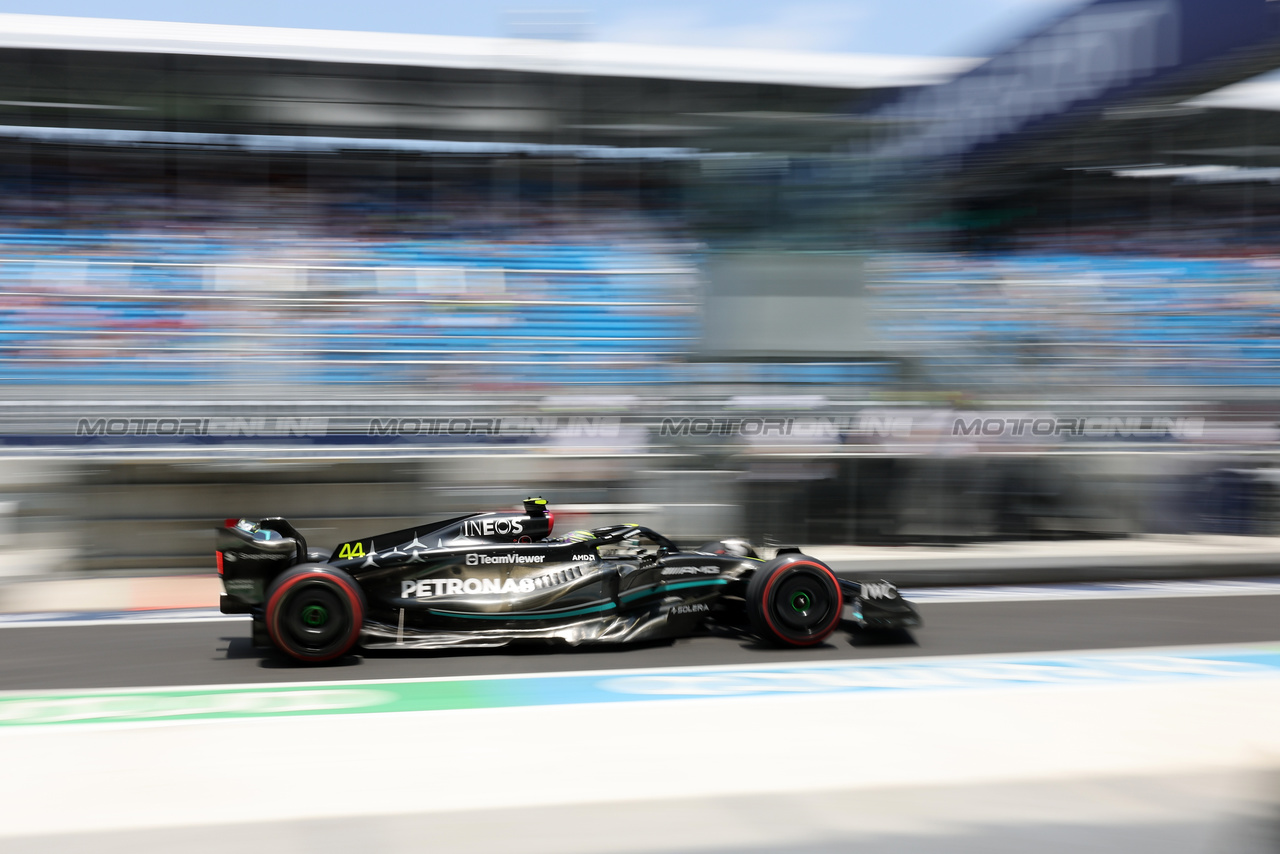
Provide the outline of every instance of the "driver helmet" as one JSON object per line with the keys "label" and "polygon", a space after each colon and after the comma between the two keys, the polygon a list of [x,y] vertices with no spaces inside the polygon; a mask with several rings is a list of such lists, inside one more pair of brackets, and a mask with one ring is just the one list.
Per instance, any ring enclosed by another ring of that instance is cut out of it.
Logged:
{"label": "driver helmet", "polygon": [[719,547],[718,552],[739,557],[758,558],[757,553],[747,540],[739,538],[730,538],[719,542]]}

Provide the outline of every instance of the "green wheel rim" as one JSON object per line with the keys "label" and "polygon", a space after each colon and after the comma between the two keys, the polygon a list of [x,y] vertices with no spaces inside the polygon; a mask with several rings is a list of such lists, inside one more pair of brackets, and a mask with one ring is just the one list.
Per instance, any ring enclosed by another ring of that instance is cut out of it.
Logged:
{"label": "green wheel rim", "polygon": [[322,606],[313,604],[304,608],[301,613],[301,619],[308,627],[317,628],[324,626],[328,622],[329,616],[327,609]]}
{"label": "green wheel rim", "polygon": [[807,637],[829,624],[838,600],[838,589],[834,589],[828,577],[804,565],[782,568],[775,597],[769,605],[774,615],[787,632],[799,637]]}

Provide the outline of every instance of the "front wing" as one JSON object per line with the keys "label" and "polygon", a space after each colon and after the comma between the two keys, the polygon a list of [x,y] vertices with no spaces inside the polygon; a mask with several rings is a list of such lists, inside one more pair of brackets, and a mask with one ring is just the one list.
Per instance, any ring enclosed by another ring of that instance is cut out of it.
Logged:
{"label": "front wing", "polygon": [[883,629],[907,629],[922,626],[922,620],[913,606],[903,598],[895,585],[884,580],[870,581],[859,581],[839,579],[840,588],[846,603],[844,618],[864,628]]}

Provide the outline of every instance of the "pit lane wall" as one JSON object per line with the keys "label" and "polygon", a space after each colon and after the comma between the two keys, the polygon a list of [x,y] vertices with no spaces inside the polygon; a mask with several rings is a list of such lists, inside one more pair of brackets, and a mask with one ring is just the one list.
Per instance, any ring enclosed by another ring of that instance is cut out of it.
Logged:
{"label": "pit lane wall", "polygon": [[557,509],[559,531],[625,521],[642,522],[688,544],[736,534],[764,543],[869,546],[940,545],[1016,540],[1094,540],[1153,534],[1269,535],[1279,533],[1276,414],[1259,407],[1042,406],[1034,409],[950,408],[933,405],[868,406],[810,395],[710,400],[694,405],[635,397],[526,400],[465,409],[445,402],[374,401],[339,405],[204,403],[120,409],[107,404],[9,407],[0,412],[0,555],[0,573],[29,574],[57,548],[57,567],[86,571],[195,569],[209,566],[210,524],[226,517],[284,515],[319,547],[427,519],[511,505],[527,494],[545,494]]}

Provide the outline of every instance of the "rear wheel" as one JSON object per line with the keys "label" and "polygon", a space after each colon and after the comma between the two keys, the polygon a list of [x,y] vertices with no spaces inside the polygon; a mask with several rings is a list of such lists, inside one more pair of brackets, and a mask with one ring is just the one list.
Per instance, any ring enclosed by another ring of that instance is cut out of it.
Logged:
{"label": "rear wheel", "polygon": [[824,564],[807,556],[791,554],[765,563],[749,580],[746,598],[747,612],[752,628],[764,639],[791,646],[809,646],[821,643],[833,633],[839,625],[843,603],[839,584],[832,570]]}
{"label": "rear wheel", "polygon": [[276,578],[268,588],[266,596],[265,621],[268,633],[273,644],[294,658],[307,662],[322,662],[335,659],[347,653],[356,643],[364,620],[365,606],[363,595],[357,583],[346,572],[328,565],[304,564],[289,569]]}

